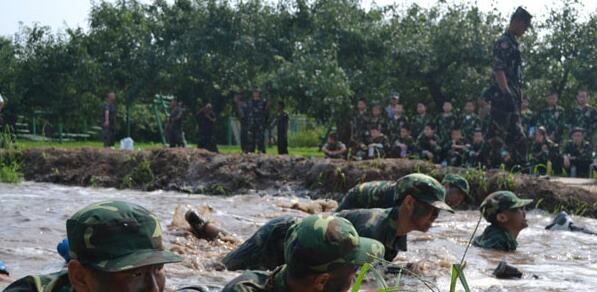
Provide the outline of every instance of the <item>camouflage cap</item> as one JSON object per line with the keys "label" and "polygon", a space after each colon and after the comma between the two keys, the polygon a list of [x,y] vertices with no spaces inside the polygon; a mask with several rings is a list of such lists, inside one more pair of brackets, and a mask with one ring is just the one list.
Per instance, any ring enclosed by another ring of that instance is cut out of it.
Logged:
{"label": "camouflage cap", "polygon": [[80,210],[67,220],[67,231],[70,257],[101,271],[110,272],[118,272],[149,265],[178,262],[182,260],[179,256],[164,249],[162,244],[161,229],[158,218],[143,207],[135,204],[119,201],[105,201],[90,205]]}
{"label": "camouflage cap", "polygon": [[385,251],[383,244],[376,240],[359,236],[352,223],[344,218],[328,215],[310,215],[291,227],[286,238],[284,247],[285,261],[289,269],[319,273],[332,271],[349,263],[359,266],[367,262],[371,262],[378,258],[383,258]]}
{"label": "camouflage cap", "polygon": [[463,192],[468,196],[470,193],[470,187],[468,181],[463,177],[459,175],[452,174],[448,174],[443,177],[442,184],[444,185],[448,184],[448,185],[457,187],[459,189]]}
{"label": "camouflage cap", "polygon": [[497,191],[487,196],[481,204],[480,207],[481,212],[484,218],[489,221],[496,215],[501,212],[512,209],[523,207],[531,203],[533,201],[529,199],[521,199],[515,195],[512,191]]}
{"label": "camouflage cap", "polygon": [[450,206],[445,203],[446,192],[444,187],[435,179],[430,176],[418,173],[407,175],[397,180],[396,189],[394,200],[397,203],[401,201],[405,196],[410,194],[412,196],[416,199],[427,203],[439,209],[454,213],[454,211]]}

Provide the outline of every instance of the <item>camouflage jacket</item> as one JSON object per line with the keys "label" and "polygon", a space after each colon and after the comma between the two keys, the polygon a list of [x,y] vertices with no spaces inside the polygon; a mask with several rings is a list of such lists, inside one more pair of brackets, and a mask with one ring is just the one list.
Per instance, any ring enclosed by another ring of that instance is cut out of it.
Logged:
{"label": "camouflage jacket", "polygon": [[368,130],[372,128],[376,128],[380,130],[381,132],[385,133],[387,132],[389,128],[389,124],[386,118],[383,116],[376,117],[370,116],[367,121],[367,130]]}
{"label": "camouflage jacket", "polygon": [[[443,148],[444,152],[444,156],[448,161],[450,166],[459,166],[463,163],[466,158],[468,151],[468,146],[464,139],[456,141],[449,139],[444,144]],[[452,148],[453,144],[460,146],[466,147],[462,149],[456,149]]]}
{"label": "camouflage jacket", "polygon": [[[295,223],[301,220],[290,216],[285,216],[271,220],[264,225],[250,238],[230,253],[223,258],[222,263],[230,270],[250,269],[261,270],[272,270],[284,264],[284,241],[289,228]],[[352,223],[360,236],[373,238],[384,244],[386,250],[385,257],[386,259],[395,257],[399,250],[406,251],[406,236],[399,237],[395,237],[397,224],[392,218],[397,218],[397,214],[392,213],[392,209],[367,209],[365,210],[347,210],[334,214],[337,216],[344,217]],[[242,290],[227,290],[230,291],[244,291]]]}
{"label": "camouflage jacket", "polygon": [[532,142],[529,153],[531,163],[535,165],[540,164],[547,164],[548,160],[554,162],[558,155],[559,154],[558,145],[550,140],[544,140],[543,143],[538,143],[534,141]]}
{"label": "camouflage jacket", "polygon": [[443,114],[440,114],[436,122],[437,133],[441,141],[446,141],[450,139],[451,131],[456,127],[457,121],[457,115],[451,113],[447,115]]}
{"label": "camouflage jacket", "polygon": [[568,122],[570,130],[578,127],[583,128],[587,134],[585,137],[591,137],[597,127],[596,125],[597,121],[597,110],[591,106],[587,106],[582,108],[577,106],[570,111]]}
{"label": "camouflage jacket", "polygon": [[421,157],[425,157],[422,153],[423,151],[427,151],[431,152],[434,156],[434,160],[436,161],[439,159],[439,155],[441,154],[442,147],[441,147],[439,138],[436,134],[431,138],[426,137],[423,133],[418,137],[417,142],[417,150],[418,150]]}
{"label": "camouflage jacket", "polygon": [[20,279],[14,282],[7,287],[4,291],[5,292],[70,292],[74,291],[70,284],[67,270],[62,270],[62,271],[46,275],[34,276],[28,276]]}
{"label": "camouflage jacket", "polygon": [[588,161],[592,160],[592,148],[590,143],[586,141],[580,146],[576,146],[572,141],[568,141],[568,142],[563,152],[564,155],[568,155],[570,156],[572,161]]}
{"label": "camouflage jacket", "polygon": [[324,144],[323,148],[322,146],[322,152],[323,150],[327,158],[342,158],[345,156],[345,152],[344,154],[336,155],[330,155],[324,151],[338,151],[344,149],[346,149],[346,147],[344,143],[337,141],[337,142],[332,144],[328,143]]}
{"label": "camouflage jacket", "polygon": [[461,125],[463,133],[464,136],[466,141],[472,141],[474,133],[474,130],[481,127],[481,121],[477,115],[473,113],[474,114],[466,114],[462,116],[461,121]]}
{"label": "camouflage jacket", "polygon": [[548,134],[553,141],[557,143],[561,141],[562,136],[565,125],[565,114],[564,110],[560,105],[555,107],[547,107],[540,112],[537,118],[537,126],[544,126]]}
{"label": "camouflage jacket", "polygon": [[521,53],[519,49],[519,45],[514,35],[510,32],[506,32],[495,42],[493,49],[493,64],[492,66],[494,71],[504,71],[508,85],[515,95],[517,95],[520,99],[520,90],[522,82],[522,66]]}
{"label": "camouflage jacket", "polygon": [[412,121],[411,126],[411,133],[413,137],[418,137],[423,130],[425,126],[426,125],[432,122],[432,117],[428,114],[424,115],[416,115]]}
{"label": "camouflage jacket", "polygon": [[471,166],[475,166],[479,165],[479,163],[483,164],[486,162],[485,159],[483,151],[484,151],[485,143],[483,142],[478,144],[472,143],[468,149],[468,153],[467,156],[468,160],[468,164]]}
{"label": "camouflage jacket", "polygon": [[504,251],[515,251],[517,247],[517,241],[513,237],[510,232],[497,225],[492,224],[487,227],[481,235],[476,237],[473,242],[473,245],[479,247],[489,249],[494,249]]}
{"label": "camouflage jacket", "polygon": [[[412,154],[417,152],[416,145],[416,144],[413,138],[409,136],[409,137],[405,138],[401,138],[401,137],[396,138],[392,146],[392,151],[395,157],[399,157],[403,158],[407,157]],[[397,145],[402,144],[406,145],[406,149],[404,150]]]}
{"label": "camouflage jacket", "polygon": [[387,131],[383,132],[389,136],[391,140],[394,140],[398,138],[400,134],[400,129],[403,125],[408,124],[408,119],[405,114],[403,114],[399,117],[398,117],[394,115],[388,122]]}
{"label": "camouflage jacket", "polygon": [[287,274],[286,265],[276,268],[273,272],[253,271],[248,271],[237,277],[231,281],[223,288],[222,292],[280,292],[287,291],[286,284]]}
{"label": "camouflage jacket", "polygon": [[399,251],[407,251],[407,236],[396,236],[396,230],[398,227],[397,217],[398,218],[398,208],[375,209],[368,209],[346,210],[336,213],[335,216],[344,217],[353,224],[359,236],[372,238],[381,242],[385,248],[385,253],[384,257],[387,261],[391,261],[395,258]]}
{"label": "camouflage jacket", "polygon": [[351,123],[352,126],[351,129],[352,140],[358,143],[359,143],[363,142],[368,134],[368,129],[367,129],[369,117],[367,113],[366,112],[360,113],[357,112],[354,116]]}
{"label": "camouflage jacket", "polygon": [[267,125],[268,121],[267,102],[264,100],[251,100],[246,103],[247,109],[246,108],[247,116],[247,120],[250,126],[254,128],[260,128],[264,129]]}
{"label": "camouflage jacket", "polygon": [[341,202],[336,210],[339,211],[349,209],[384,208],[390,208],[395,205],[394,198],[396,191],[396,181],[391,181],[373,181],[362,183],[350,189]]}
{"label": "camouflage jacket", "polygon": [[257,270],[271,270],[284,263],[284,242],[287,231],[293,225],[301,220],[292,216],[282,216],[271,220],[257,230],[252,236],[233,251],[226,255],[222,260],[222,262],[228,270],[252,269]]}

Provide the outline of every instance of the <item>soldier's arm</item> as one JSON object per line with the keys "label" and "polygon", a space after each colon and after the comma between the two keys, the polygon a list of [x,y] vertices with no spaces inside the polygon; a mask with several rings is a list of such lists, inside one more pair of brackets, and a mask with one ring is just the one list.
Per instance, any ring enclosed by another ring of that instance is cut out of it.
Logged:
{"label": "soldier's arm", "polygon": [[493,65],[493,69],[496,82],[499,88],[502,93],[511,93],[510,89],[509,89],[505,71],[508,65],[508,59],[510,58],[513,48],[511,44],[505,39],[501,39],[495,44],[493,52],[494,56]]}
{"label": "soldier's arm", "polygon": [[508,86],[507,79],[503,70],[499,70],[494,72],[496,81],[500,90],[502,93],[511,94],[511,91],[509,87]]}

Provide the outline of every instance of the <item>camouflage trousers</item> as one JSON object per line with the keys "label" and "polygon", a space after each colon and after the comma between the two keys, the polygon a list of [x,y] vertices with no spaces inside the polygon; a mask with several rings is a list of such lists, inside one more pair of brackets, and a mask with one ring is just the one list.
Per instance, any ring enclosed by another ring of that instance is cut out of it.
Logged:
{"label": "camouflage trousers", "polygon": [[518,164],[525,165],[527,161],[528,142],[522,125],[520,115],[517,109],[513,111],[501,111],[492,109],[490,120],[491,120],[486,137],[486,141],[488,141],[490,145],[495,145],[500,143],[494,143],[494,140],[501,140],[511,155],[514,162]]}
{"label": "camouflage trousers", "polygon": [[255,127],[255,126],[248,129],[247,134],[246,152],[251,153],[255,152],[256,148],[262,153],[266,153],[265,142],[265,132],[263,127]]}

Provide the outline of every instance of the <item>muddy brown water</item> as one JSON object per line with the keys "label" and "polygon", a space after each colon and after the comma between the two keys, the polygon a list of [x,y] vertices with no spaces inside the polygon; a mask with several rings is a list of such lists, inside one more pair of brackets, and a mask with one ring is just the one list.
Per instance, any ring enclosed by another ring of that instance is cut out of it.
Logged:
{"label": "muddy brown water", "polygon": [[[14,279],[30,274],[54,272],[62,267],[62,260],[56,251],[56,244],[65,237],[65,220],[79,209],[93,202],[111,199],[131,201],[144,206],[158,215],[161,219],[167,246],[184,255],[185,260],[181,263],[166,266],[168,290],[189,285],[203,285],[217,291],[229,280],[239,274],[235,272],[217,271],[217,260],[249,236],[267,220],[282,215],[306,216],[306,212],[285,208],[294,201],[308,202],[307,198],[277,197],[257,192],[231,197],[204,196],[161,191],[152,192],[76,187],[26,182],[19,185],[0,184],[0,215],[3,225],[0,234],[0,259],[6,263]],[[527,215],[530,227],[521,232],[518,251],[511,253],[494,252],[471,247],[467,256],[466,278],[474,291],[597,291],[597,236],[561,231],[545,231],[544,226],[551,222],[552,215],[540,210],[532,210]],[[400,253],[396,259],[398,263],[416,263],[415,268],[423,279],[430,281],[441,291],[449,291],[450,264],[459,261],[479,217],[478,211],[462,211],[452,215],[443,212],[428,233],[409,233],[408,252]],[[194,239],[186,230],[180,216],[187,207],[195,207],[234,235],[231,239],[212,242]],[[505,260],[525,272],[522,280],[499,280],[490,275],[501,259]],[[429,291],[426,287],[413,277],[403,276],[400,281],[403,291]],[[580,217],[572,217],[577,224],[597,230],[597,220]],[[370,281],[367,285],[373,292],[376,283]],[[388,277],[388,283],[395,284],[395,277]],[[487,223],[481,222],[480,233]],[[0,289],[7,285],[0,282]]]}

